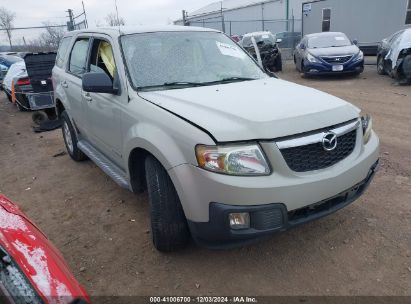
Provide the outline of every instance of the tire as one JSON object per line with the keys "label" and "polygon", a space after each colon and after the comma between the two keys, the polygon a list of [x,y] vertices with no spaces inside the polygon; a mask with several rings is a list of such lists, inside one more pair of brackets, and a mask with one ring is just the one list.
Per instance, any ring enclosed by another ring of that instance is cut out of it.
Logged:
{"label": "tire", "polygon": [[382,57],[380,55],[377,60],[377,71],[379,75],[385,75],[387,74],[384,67],[384,61]]}
{"label": "tire", "polygon": [[39,125],[48,119],[47,115],[42,111],[37,111],[32,114],[32,118],[33,122],[37,125]]}
{"label": "tire", "polygon": [[75,161],[82,161],[87,159],[87,156],[78,148],[77,143],[78,141],[76,133],[73,127],[66,111],[62,111],[64,112],[61,114],[62,122],[62,130],[64,142],[66,146],[67,151],[71,158]]}
{"label": "tire", "polygon": [[407,55],[403,60],[403,62],[399,69],[399,70],[397,73],[399,77],[398,82],[399,80],[399,84],[405,85],[411,83],[411,54],[409,55]]}
{"label": "tire", "polygon": [[301,78],[308,78],[308,74],[304,71],[304,65],[305,64],[301,63],[301,70],[300,72]]}
{"label": "tire", "polygon": [[282,71],[282,59],[281,55],[282,54],[278,55],[278,58],[277,56],[275,67],[276,71]]}
{"label": "tire", "polygon": [[158,251],[167,252],[175,251],[184,247],[188,244],[190,236],[186,218],[177,193],[173,184],[167,172],[158,160],[151,156],[148,156],[145,161],[146,180],[150,204],[151,226],[153,244]]}

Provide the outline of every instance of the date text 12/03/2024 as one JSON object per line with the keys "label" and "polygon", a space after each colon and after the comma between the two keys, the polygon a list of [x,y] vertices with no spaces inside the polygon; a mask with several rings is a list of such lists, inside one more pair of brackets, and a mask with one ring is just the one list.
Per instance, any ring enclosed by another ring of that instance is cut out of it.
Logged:
{"label": "date text 12/03/2024", "polygon": [[255,297],[243,296],[236,296],[228,297],[224,296],[220,297],[216,296],[206,296],[186,297],[170,296],[172,297],[165,296],[163,297],[150,297],[150,303],[192,303],[190,302],[197,303],[259,303]]}

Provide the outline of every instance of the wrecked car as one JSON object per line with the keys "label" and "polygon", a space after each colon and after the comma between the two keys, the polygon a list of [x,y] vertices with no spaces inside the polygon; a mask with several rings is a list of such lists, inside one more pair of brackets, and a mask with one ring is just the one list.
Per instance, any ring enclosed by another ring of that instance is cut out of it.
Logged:
{"label": "wrecked car", "polygon": [[83,287],[79,284],[71,273],[61,254],[44,235],[17,206],[4,196],[0,194],[0,303],[13,304],[27,303],[34,304],[83,304],[90,303],[90,299]]}
{"label": "wrecked car", "polygon": [[53,87],[51,77],[52,69],[56,59],[56,55],[55,51],[50,53],[29,53],[24,56],[24,59],[26,74],[18,76],[13,79],[16,102],[17,105],[20,110],[43,111],[47,112],[47,116],[51,116],[55,113],[54,109],[53,94]]}
{"label": "wrecked car", "polygon": [[260,55],[263,68],[268,70],[272,72],[282,71],[282,57],[275,38],[271,32],[253,32],[245,35],[240,42],[240,44],[255,60],[259,61],[258,55],[254,44],[252,38],[254,38],[256,44]]}
{"label": "wrecked car", "polygon": [[394,34],[388,38],[382,40],[381,44],[379,46],[377,57],[377,68],[378,74],[383,75],[387,74],[396,79],[401,83],[411,83],[411,29],[405,29]]}

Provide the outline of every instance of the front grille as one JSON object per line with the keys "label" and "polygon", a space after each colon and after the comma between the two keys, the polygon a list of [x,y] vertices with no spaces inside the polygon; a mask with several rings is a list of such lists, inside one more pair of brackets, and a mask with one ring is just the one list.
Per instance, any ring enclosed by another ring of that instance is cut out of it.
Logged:
{"label": "front grille", "polygon": [[340,56],[332,57],[322,56],[321,58],[328,63],[333,64],[343,64],[349,61],[352,57],[352,55],[347,55],[349,56]]}
{"label": "front grille", "polygon": [[339,136],[337,140],[338,143],[336,148],[332,151],[325,151],[321,142],[298,147],[286,148],[280,150],[287,164],[291,170],[298,172],[305,172],[324,169],[333,165],[341,161],[350,155],[353,151],[355,147],[357,130],[354,130],[346,134]]}

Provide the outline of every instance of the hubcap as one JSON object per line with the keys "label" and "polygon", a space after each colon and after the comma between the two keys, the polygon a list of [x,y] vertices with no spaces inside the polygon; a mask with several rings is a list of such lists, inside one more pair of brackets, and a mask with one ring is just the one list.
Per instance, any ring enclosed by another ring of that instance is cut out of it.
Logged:
{"label": "hubcap", "polygon": [[73,143],[71,135],[67,122],[64,122],[63,127],[64,136],[67,148],[71,154],[72,152],[73,154]]}

